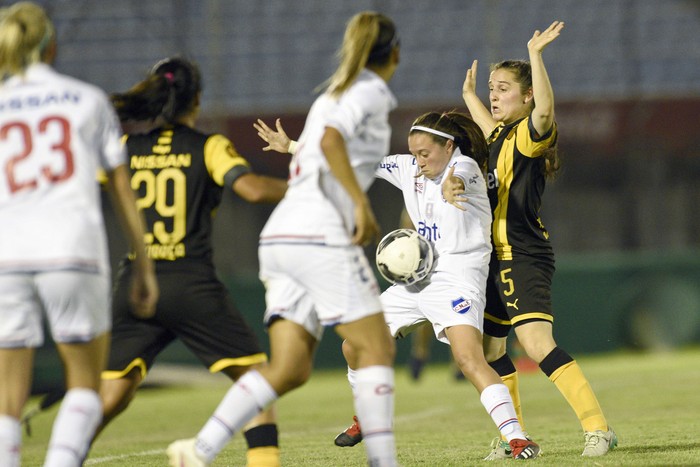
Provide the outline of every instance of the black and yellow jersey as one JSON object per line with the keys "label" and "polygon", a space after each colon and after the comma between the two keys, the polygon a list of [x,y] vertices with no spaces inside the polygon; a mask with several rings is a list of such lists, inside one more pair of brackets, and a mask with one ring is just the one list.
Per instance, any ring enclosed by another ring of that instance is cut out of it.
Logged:
{"label": "black and yellow jersey", "polygon": [[131,185],[137,194],[137,207],[143,212],[146,222],[145,242],[148,255],[155,261],[158,269],[183,262],[178,260],[191,260],[211,263],[213,255],[211,241],[213,216],[222,199],[223,185],[230,187],[237,177],[250,171],[249,163],[236,151],[230,140],[219,134],[205,134],[183,125],[155,129],[147,134],[125,135],[131,173]]}
{"label": "black and yellow jersey", "polygon": [[544,152],[556,144],[557,132],[556,123],[546,135],[539,136],[531,123],[530,118],[526,117],[510,124],[497,126],[489,137],[488,184],[488,194],[493,214],[492,237],[495,253],[500,260],[509,260],[516,254],[553,256],[548,233],[540,218],[541,199],[545,188],[545,167]]}

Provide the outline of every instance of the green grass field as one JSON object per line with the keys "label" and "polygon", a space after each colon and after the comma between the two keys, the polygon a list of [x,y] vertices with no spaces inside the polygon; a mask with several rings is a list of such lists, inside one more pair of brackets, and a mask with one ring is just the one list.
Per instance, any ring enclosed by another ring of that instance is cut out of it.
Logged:
{"label": "green grass field", "polygon": [[[596,392],[610,423],[618,433],[619,447],[606,457],[585,460],[579,456],[584,443],[581,428],[573,413],[553,385],[539,372],[521,375],[521,390],[527,430],[542,447],[545,455],[533,462],[539,465],[651,466],[700,465],[700,348],[681,351],[655,354],[616,353],[578,359]],[[454,381],[446,363],[428,366],[420,383],[411,382],[404,367],[397,366],[395,427],[400,465],[434,467],[481,465],[496,429],[480,404],[476,392],[470,384]],[[86,465],[113,466],[166,466],[165,447],[174,439],[195,436],[229,386],[227,378],[198,372],[188,374],[187,381],[143,388],[129,409],[108,428],[94,445]],[[350,392],[343,369],[316,371],[307,385],[283,398],[277,405],[283,466],[364,466],[364,447],[340,448],[333,446],[334,436],[349,424],[353,412]],[[41,466],[56,407],[33,419],[33,435],[24,439],[23,466]],[[245,442],[238,434],[217,459],[214,466],[243,466],[245,462]]]}

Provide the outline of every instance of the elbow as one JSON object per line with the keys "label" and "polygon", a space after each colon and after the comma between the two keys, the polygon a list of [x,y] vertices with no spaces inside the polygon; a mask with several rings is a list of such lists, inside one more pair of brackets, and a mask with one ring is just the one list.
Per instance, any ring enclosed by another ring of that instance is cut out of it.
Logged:
{"label": "elbow", "polygon": [[344,140],[342,136],[339,131],[334,128],[326,127],[325,131],[321,139],[320,144],[321,149],[324,154],[327,154],[337,148],[338,146],[343,144]]}

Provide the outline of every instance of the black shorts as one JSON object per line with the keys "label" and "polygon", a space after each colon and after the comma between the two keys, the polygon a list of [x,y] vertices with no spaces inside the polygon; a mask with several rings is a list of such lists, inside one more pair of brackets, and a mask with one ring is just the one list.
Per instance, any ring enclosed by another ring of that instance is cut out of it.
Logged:
{"label": "black shorts", "polygon": [[494,337],[506,337],[512,327],[534,321],[553,321],[553,317],[551,297],[551,288],[552,280],[555,269],[553,259],[525,256],[517,256],[510,260],[499,260],[493,254],[489,267],[489,277],[487,282],[486,299],[486,306],[484,316],[484,334]]}
{"label": "black shorts", "polygon": [[187,270],[179,271],[157,272],[160,294],[155,316],[147,320],[136,319],[131,313],[128,299],[130,275],[130,268],[125,268],[120,272],[113,298],[113,322],[110,355],[107,369],[103,375],[107,379],[121,378],[134,368],[139,368],[144,376],[160,352],[175,339],[180,339],[210,371],[216,372],[230,366],[247,366],[266,361],[267,357],[261,348],[253,331],[233,304],[226,288],[217,278],[213,267],[198,265],[192,267],[188,265]]}

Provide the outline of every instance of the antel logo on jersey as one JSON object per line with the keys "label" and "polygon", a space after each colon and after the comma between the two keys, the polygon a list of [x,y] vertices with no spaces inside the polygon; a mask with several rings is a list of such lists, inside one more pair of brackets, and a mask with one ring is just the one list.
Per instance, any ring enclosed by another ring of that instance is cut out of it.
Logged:
{"label": "antel logo on jersey", "polygon": [[497,170],[498,169],[494,169],[493,172],[488,172],[487,175],[487,188],[490,189],[498,188],[499,184]]}
{"label": "antel logo on jersey", "polygon": [[452,300],[452,307],[455,312],[459,314],[463,314],[468,313],[471,308],[471,304],[472,306],[471,300],[467,300],[462,297],[458,298],[459,299]]}

